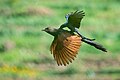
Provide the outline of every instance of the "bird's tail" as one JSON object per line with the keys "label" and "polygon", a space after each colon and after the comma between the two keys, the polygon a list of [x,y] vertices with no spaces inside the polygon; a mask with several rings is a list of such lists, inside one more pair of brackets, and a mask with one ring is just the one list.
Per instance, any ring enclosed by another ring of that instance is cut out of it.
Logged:
{"label": "bird's tail", "polygon": [[84,39],[82,39],[82,41],[92,46],[93,46],[98,49],[104,52],[107,52],[106,48],[105,48],[100,44],[90,40]]}
{"label": "bird's tail", "polygon": [[77,28],[75,28],[75,32],[82,38],[82,41],[92,46],[93,46],[98,49],[102,51],[107,52],[106,48],[105,48],[100,44],[93,41],[96,39],[90,39],[83,36],[79,33]]}

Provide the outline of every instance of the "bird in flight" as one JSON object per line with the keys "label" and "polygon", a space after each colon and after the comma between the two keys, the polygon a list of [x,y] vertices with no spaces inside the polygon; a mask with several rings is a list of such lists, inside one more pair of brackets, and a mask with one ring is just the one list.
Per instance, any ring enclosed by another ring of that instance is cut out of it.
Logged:
{"label": "bird in flight", "polygon": [[81,37],[73,33],[72,33],[69,31],[61,29],[57,29],[48,27],[42,30],[52,35],[53,37],[54,35],[54,39],[51,45],[50,50],[54,57],[54,58],[56,61],[58,65],[59,67],[59,65],[63,65],[65,66],[71,62],[73,61],[76,56],[81,45],[81,41],[82,43],[81,38]]}
{"label": "bird in flight", "polygon": [[106,50],[102,45],[95,42],[84,39],[82,39],[79,35],[75,34],[70,31],[65,30],[61,29],[59,29],[47,27],[48,28],[46,28],[41,31],[44,31],[53,36],[54,36],[54,39],[51,45],[50,50],[54,57],[54,58],[56,61],[58,65],[59,67],[59,65],[63,65],[66,66],[66,64],[70,64],[68,63],[73,61],[76,56],[80,47],[82,42],[84,42],[91,45],[95,45],[98,50],[100,47],[100,51],[102,49],[105,53],[106,51]]}

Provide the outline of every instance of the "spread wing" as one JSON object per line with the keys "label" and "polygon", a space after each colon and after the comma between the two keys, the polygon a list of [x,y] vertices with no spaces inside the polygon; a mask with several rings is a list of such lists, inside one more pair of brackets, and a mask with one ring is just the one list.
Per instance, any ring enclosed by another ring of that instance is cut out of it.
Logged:
{"label": "spread wing", "polygon": [[69,14],[68,14],[65,16],[68,23],[70,25],[74,27],[79,28],[80,26],[81,21],[82,19],[85,15],[86,14],[82,11],[78,11],[78,10],[74,12],[72,12]]}
{"label": "spread wing", "polygon": [[53,53],[54,58],[56,61],[58,65],[64,65],[67,66],[65,65],[70,63],[68,62],[72,62],[72,59],[73,61],[76,56],[76,54],[77,54],[81,44],[81,38],[79,36],[75,35],[71,35],[71,34],[67,32],[62,32],[64,33],[59,34],[57,38],[54,39],[51,45],[51,48],[50,48],[52,55]]}

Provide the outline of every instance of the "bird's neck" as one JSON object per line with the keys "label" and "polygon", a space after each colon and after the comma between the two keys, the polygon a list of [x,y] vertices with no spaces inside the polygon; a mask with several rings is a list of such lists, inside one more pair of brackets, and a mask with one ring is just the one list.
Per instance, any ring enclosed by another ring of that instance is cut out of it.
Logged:
{"label": "bird's neck", "polygon": [[58,35],[58,30],[56,29],[57,30],[46,32],[48,33],[53,36],[54,36],[54,37]]}
{"label": "bird's neck", "polygon": [[50,32],[49,34],[53,36],[57,36],[57,33],[55,32]]}

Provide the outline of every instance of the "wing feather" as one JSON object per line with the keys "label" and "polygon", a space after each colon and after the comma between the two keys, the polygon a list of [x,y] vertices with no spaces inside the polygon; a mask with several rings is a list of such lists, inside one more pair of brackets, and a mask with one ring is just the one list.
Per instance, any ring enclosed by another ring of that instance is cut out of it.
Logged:
{"label": "wing feather", "polygon": [[65,55],[64,56],[64,52],[61,51],[61,58],[63,62],[64,66],[66,66],[66,64],[70,64],[69,63]]}
{"label": "wing feather", "polygon": [[57,56],[56,60],[58,60],[58,66],[61,65],[62,65],[61,55],[60,54],[58,50],[57,52]]}
{"label": "wing feather", "polygon": [[53,54],[54,58],[56,61],[58,65],[58,66],[61,65],[67,66],[65,65],[70,64],[68,63],[73,61],[76,56],[81,45],[81,38],[79,36],[72,34],[71,34],[68,32],[62,32],[62,33],[58,35],[58,37],[54,39],[51,45],[50,49],[52,54]]}
{"label": "wing feather", "polygon": [[71,58],[68,56],[66,51],[61,52],[63,53],[64,58],[68,61],[68,59],[71,63],[72,62]]}
{"label": "wing feather", "polygon": [[80,26],[81,21],[82,19],[85,15],[86,14],[82,11],[77,11],[79,10],[75,11],[74,13],[72,12],[66,15],[66,19],[69,25],[70,25],[74,27],[79,28]]}

